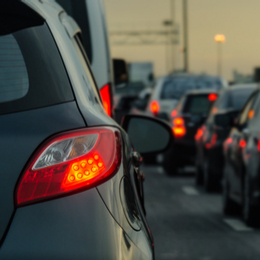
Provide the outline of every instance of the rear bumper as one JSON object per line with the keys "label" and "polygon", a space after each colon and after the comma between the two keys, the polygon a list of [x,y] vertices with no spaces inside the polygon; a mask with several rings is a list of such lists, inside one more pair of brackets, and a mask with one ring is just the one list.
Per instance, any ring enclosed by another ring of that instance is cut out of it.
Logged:
{"label": "rear bumper", "polygon": [[91,259],[122,259],[122,255],[128,256],[132,259],[148,259],[134,244],[110,214],[95,188],[70,196],[20,208],[17,209],[13,220],[5,240],[0,249],[0,259],[11,260],[44,260],[48,259],[52,260]]}

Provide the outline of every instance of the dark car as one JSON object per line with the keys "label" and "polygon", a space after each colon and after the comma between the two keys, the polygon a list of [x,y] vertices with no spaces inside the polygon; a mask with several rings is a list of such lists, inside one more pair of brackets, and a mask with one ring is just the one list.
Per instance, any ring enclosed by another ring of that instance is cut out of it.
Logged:
{"label": "dark car", "polygon": [[218,97],[217,91],[215,90],[203,89],[205,90],[195,90],[186,92],[181,98],[175,109],[172,111],[171,115],[170,124],[171,124],[173,133],[175,137],[174,142],[174,147],[173,152],[165,155],[164,167],[167,173],[172,174],[177,173],[178,168],[188,165],[194,165],[195,161],[196,148],[195,144],[194,135],[196,134],[197,130],[204,122],[209,112],[212,105]]}
{"label": "dark car", "polygon": [[222,115],[217,118],[218,123],[223,127],[227,126],[227,121],[231,127],[232,126],[230,133],[223,146],[224,150],[225,162],[223,184],[223,209],[225,214],[233,214],[237,212],[238,206],[242,206],[242,213],[244,220],[247,224],[252,226],[260,224],[260,153],[260,91],[256,90],[242,110],[236,123],[230,121],[226,115]]}
{"label": "dark car", "polygon": [[227,89],[223,89],[220,93],[218,99],[212,108],[204,125],[200,128],[199,128],[195,137],[197,150],[196,159],[196,184],[204,184],[205,191],[210,191],[219,188],[223,173],[224,160],[222,148],[223,141],[225,140],[229,133],[230,127],[223,128],[216,125],[215,119],[218,114],[229,114],[234,120],[249,97],[256,88],[256,84],[246,84],[244,85],[235,85],[231,86]]}
{"label": "dark car", "polygon": [[[102,105],[101,98],[80,40],[80,29],[71,17],[67,15],[59,5],[52,1],[44,1],[28,0],[24,2],[9,0],[0,2],[0,149],[0,177],[0,259],[24,260],[29,259],[39,260],[48,259],[66,260],[71,259],[154,259],[152,235],[145,218],[144,200],[142,186],[142,175],[139,170],[141,159],[140,154],[134,151],[129,139],[140,153],[153,152],[165,149],[171,140],[172,136],[170,127],[163,122],[142,116],[127,116],[124,122],[124,130],[110,117],[106,113]],[[161,136],[159,141],[152,142],[157,136]]]}

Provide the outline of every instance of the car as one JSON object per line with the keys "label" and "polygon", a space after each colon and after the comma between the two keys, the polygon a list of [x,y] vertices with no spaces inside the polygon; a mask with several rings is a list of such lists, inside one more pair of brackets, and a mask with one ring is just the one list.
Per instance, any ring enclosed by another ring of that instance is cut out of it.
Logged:
{"label": "car", "polygon": [[186,91],[193,90],[206,89],[215,90],[219,90],[224,87],[225,89],[227,86],[227,82],[219,77],[199,75],[187,74],[174,74],[172,75],[163,77],[158,79],[153,92],[150,99],[149,104],[147,107],[147,112],[152,116],[161,118],[168,121],[172,112],[175,108],[178,102],[181,97]]}
{"label": "car", "polygon": [[[139,153],[158,152],[168,148],[172,138],[171,129],[166,123],[159,120],[138,115],[126,116],[122,128],[106,113],[80,38],[80,29],[74,20],[54,1],[19,0],[0,1],[0,65],[0,158],[0,196],[0,259],[32,259],[36,260],[47,259],[127,259],[154,259],[153,238],[145,217],[144,195],[142,188],[143,176],[139,169],[142,159]],[[163,136],[159,141],[150,143],[150,139],[155,140],[158,135]],[[152,127],[155,131],[149,131]]]}
{"label": "car", "polygon": [[[238,117],[236,122],[230,120],[229,115],[220,115],[216,119],[218,124],[222,127],[231,127],[231,130],[223,145],[225,161],[223,183],[223,212],[226,214],[237,214],[240,207],[243,218],[247,225],[252,226],[259,226],[260,206],[259,194],[260,190],[259,182],[260,176],[259,168],[260,136],[260,127],[259,123],[260,107],[260,92],[258,88],[251,96]],[[224,120],[228,120],[225,123]]]}
{"label": "car", "polygon": [[223,174],[224,160],[222,148],[222,144],[229,134],[230,129],[229,127],[223,128],[216,126],[215,117],[219,114],[229,114],[234,119],[235,119],[251,94],[258,85],[253,83],[251,84],[241,84],[233,85],[228,88],[221,91],[217,100],[210,112],[207,119],[201,128],[198,129],[195,136],[197,153],[196,154],[196,183],[199,185],[203,184],[206,191],[216,190],[221,188],[221,182]]}
{"label": "car", "polygon": [[105,106],[106,111],[110,116],[114,117],[113,103],[114,89],[114,80],[112,60],[111,59],[107,25],[104,5],[103,0],[64,0],[56,0],[65,10],[69,15],[75,19],[82,31],[81,36],[82,44],[84,47],[94,75],[98,88],[99,88],[102,100]]}
{"label": "car", "polygon": [[175,137],[173,147],[173,154],[167,154],[164,158],[164,163],[163,163],[166,173],[173,175],[177,173],[179,168],[189,165],[195,165],[195,159],[196,149],[194,137],[196,133],[198,128],[203,124],[209,112],[211,107],[216,100],[218,96],[218,92],[216,90],[202,89],[200,90],[196,90],[188,91],[182,96],[177,105],[175,109],[171,112],[170,124],[172,128],[173,133]]}

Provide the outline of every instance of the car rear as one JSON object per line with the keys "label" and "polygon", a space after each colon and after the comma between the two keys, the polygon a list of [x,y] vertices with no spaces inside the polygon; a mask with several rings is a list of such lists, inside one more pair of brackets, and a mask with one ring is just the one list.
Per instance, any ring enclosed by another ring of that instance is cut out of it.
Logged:
{"label": "car rear", "polygon": [[172,126],[173,133],[175,136],[175,143],[177,147],[178,152],[177,156],[183,160],[182,164],[189,163],[194,163],[195,150],[195,144],[194,137],[198,129],[204,122],[211,107],[216,100],[218,96],[217,91],[212,91],[202,90],[200,91],[190,91],[185,94],[181,99],[176,108],[172,111],[171,116],[170,122]]}

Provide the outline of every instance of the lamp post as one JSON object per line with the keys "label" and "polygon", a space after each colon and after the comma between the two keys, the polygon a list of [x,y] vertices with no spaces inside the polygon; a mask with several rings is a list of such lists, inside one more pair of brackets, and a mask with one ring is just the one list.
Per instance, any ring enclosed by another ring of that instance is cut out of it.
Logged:
{"label": "lamp post", "polygon": [[222,50],[221,47],[223,42],[224,44],[225,40],[226,40],[224,35],[222,34],[218,34],[214,37],[216,44],[217,42],[217,72],[218,76],[221,76],[222,74]]}

